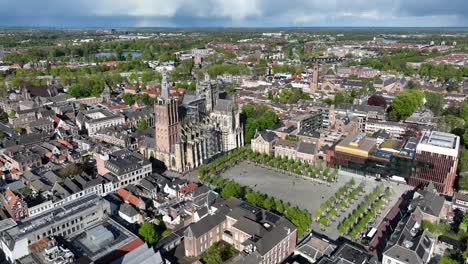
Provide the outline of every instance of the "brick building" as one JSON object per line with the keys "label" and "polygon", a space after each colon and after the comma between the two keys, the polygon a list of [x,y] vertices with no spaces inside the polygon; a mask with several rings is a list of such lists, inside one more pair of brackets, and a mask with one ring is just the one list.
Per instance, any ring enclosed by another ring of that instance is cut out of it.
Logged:
{"label": "brick building", "polygon": [[2,202],[4,206],[12,218],[16,221],[18,221],[28,216],[28,206],[26,202],[20,197],[15,194],[14,192],[9,189],[8,188],[2,196]]}
{"label": "brick building", "polygon": [[231,198],[224,202],[218,202],[210,209],[211,213],[188,227],[184,234],[185,256],[199,256],[213,244],[222,240],[233,245],[235,249],[241,252],[240,260],[245,263],[280,263],[290,255],[295,250],[297,235],[297,230],[295,226],[285,218],[247,203],[234,198]]}
{"label": "brick building", "polygon": [[429,184],[431,181],[439,193],[450,194],[453,192],[453,187],[456,176],[459,158],[460,138],[455,135],[441,132],[431,131],[423,134],[416,148],[416,153],[415,158],[419,163],[420,165],[416,167],[416,171],[414,177],[410,177],[409,184],[416,186]]}

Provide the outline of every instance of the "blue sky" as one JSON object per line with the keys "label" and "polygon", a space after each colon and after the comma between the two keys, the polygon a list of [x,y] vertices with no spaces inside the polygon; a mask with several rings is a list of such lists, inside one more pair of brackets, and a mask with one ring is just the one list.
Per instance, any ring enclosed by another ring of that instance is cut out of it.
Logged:
{"label": "blue sky", "polygon": [[391,27],[468,27],[468,0],[0,0],[0,26],[27,26],[78,27],[292,27],[296,26],[327,27],[354,27],[358,26]]}

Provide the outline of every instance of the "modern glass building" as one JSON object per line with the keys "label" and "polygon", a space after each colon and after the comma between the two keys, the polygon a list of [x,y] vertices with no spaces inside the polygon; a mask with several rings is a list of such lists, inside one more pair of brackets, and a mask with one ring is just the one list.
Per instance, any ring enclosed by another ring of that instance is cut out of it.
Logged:
{"label": "modern glass building", "polygon": [[451,194],[456,174],[459,151],[459,137],[455,135],[433,131],[424,133],[421,138],[410,138],[404,141],[390,140],[380,142],[375,138],[368,137],[363,133],[349,136],[343,140],[330,150],[329,157],[330,165],[339,169],[365,176],[373,176],[377,178],[388,178],[396,180],[404,180],[409,184],[415,186],[426,185],[431,181],[440,193]]}

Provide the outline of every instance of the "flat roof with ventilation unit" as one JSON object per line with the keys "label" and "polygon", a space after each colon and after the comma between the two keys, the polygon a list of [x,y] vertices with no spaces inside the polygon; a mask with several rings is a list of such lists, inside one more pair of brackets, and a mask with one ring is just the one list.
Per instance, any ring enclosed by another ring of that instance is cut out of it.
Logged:
{"label": "flat roof with ventilation unit", "polygon": [[427,152],[441,154],[454,157],[458,157],[459,153],[460,138],[456,135],[448,133],[441,132],[435,131],[429,131],[425,132],[421,138],[417,147],[417,152],[425,151]]}

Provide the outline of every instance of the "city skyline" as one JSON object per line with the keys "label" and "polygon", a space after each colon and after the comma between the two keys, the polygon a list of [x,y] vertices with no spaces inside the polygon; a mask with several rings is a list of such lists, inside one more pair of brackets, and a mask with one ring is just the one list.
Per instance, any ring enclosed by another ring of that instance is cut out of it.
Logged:
{"label": "city skyline", "polygon": [[468,19],[464,14],[468,12],[468,7],[462,0],[442,1],[431,0],[427,1],[392,1],[388,0],[374,1],[359,0],[351,1],[336,0],[332,1],[306,1],[302,0],[286,1],[244,0],[232,2],[215,0],[193,1],[189,0],[167,1],[149,1],[145,0],[133,1],[122,0],[118,1],[103,0],[98,2],[86,0],[72,2],[51,0],[37,1],[24,0],[12,1],[1,0],[0,4],[4,7],[0,12],[0,27],[140,27],[302,27],[468,27]]}

